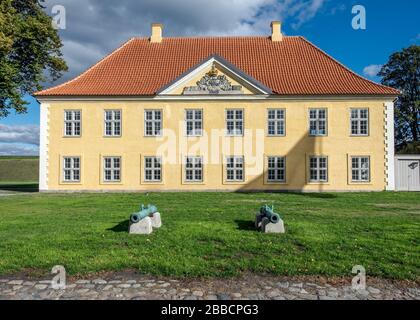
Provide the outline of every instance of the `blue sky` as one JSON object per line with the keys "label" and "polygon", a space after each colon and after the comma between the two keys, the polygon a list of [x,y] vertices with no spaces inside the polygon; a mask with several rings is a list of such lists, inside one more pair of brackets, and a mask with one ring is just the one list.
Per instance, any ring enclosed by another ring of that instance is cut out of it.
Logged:
{"label": "blue sky", "polygon": [[[420,1],[406,0],[393,1],[385,0],[336,1],[330,0],[276,0],[263,0],[251,2],[244,1],[244,8],[234,14],[227,13],[226,19],[234,20],[219,29],[212,30],[211,19],[208,25],[199,19],[195,20],[195,8],[190,0],[180,1],[193,11],[174,12],[167,8],[168,3],[163,0],[145,1],[144,8],[138,8],[138,12],[148,11],[141,28],[136,30],[129,18],[118,21],[118,29],[105,23],[101,34],[97,33],[97,24],[109,19],[98,14],[96,19],[92,18],[98,11],[104,16],[106,1],[91,0],[83,2],[74,0],[53,1],[47,1],[47,11],[55,4],[63,2],[66,9],[66,30],[59,31],[64,44],[63,52],[70,68],[69,73],[64,76],[61,82],[73,77],[88,67],[127,39],[132,36],[149,36],[150,19],[164,22],[168,35],[215,34],[269,34],[269,20],[282,20],[284,32],[288,35],[302,35],[354,71],[374,81],[381,80],[374,75],[378,68],[386,62],[391,53],[414,44],[420,45],[420,25],[418,21],[418,12],[420,12]],[[39,106],[34,98],[26,96],[30,103],[27,114],[19,115],[11,114],[7,119],[0,119],[0,154],[37,154],[38,147],[34,136],[38,135],[39,117]],[[354,16],[351,11],[354,5],[363,5],[366,9],[367,30],[353,30],[351,23]],[[223,6],[228,1],[215,1],[210,11],[220,16],[227,10]],[[86,10],[93,12],[85,18],[80,13],[80,7],[89,3]],[[114,30],[113,42],[109,45],[109,30]],[[127,8],[137,2],[133,0],[126,3]],[[137,13],[132,7],[128,12]],[[138,17],[138,23],[143,20]]]}

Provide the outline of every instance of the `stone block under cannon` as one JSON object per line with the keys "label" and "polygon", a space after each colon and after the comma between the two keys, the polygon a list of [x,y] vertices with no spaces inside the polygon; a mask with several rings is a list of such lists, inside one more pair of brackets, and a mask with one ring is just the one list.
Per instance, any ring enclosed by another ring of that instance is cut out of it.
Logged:
{"label": "stone block under cannon", "polygon": [[260,212],[256,216],[255,223],[255,227],[259,230],[264,233],[285,233],[284,223],[279,214],[274,212],[274,206],[271,207],[266,205],[260,208]]}
{"label": "stone block under cannon", "polygon": [[153,228],[160,228],[162,224],[161,221],[161,216],[157,209],[157,206],[149,205],[146,207],[142,204],[139,212],[134,213],[130,216],[129,227],[129,234],[149,234],[153,232]]}

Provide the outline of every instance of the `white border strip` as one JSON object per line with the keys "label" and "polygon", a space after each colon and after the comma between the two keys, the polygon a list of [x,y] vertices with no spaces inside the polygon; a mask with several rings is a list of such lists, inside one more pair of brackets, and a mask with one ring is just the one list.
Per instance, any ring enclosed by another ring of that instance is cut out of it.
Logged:
{"label": "white border strip", "polygon": [[385,171],[386,177],[386,191],[395,191],[395,148],[394,135],[395,137],[394,130],[394,102],[386,102],[385,105],[385,161],[386,173]]}
{"label": "white border strip", "polygon": [[40,155],[39,162],[39,191],[48,191],[48,149],[49,127],[49,104],[41,103],[40,106],[40,146],[39,151]]}

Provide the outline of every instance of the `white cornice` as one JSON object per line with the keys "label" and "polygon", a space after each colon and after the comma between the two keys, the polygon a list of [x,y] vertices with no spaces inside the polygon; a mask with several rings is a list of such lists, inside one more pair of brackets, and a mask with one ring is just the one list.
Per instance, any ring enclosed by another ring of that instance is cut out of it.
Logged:
{"label": "white cornice", "polygon": [[341,96],[327,95],[321,96],[283,95],[232,95],[224,96],[220,95],[216,96],[196,96],[192,95],[188,96],[176,95],[167,95],[163,96],[47,96],[37,97],[37,99],[40,103],[47,102],[78,101],[95,101],[99,102],[120,101],[183,101],[187,100],[198,101],[224,101],[230,101],[234,100],[239,101],[260,100],[281,101],[342,101],[346,100],[357,101],[371,101],[392,102],[398,97],[394,96],[368,96],[364,95],[354,96],[345,95]]}

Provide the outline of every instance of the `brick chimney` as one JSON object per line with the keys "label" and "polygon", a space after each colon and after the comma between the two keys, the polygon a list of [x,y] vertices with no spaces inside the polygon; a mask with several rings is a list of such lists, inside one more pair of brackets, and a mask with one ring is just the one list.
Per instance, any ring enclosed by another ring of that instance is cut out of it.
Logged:
{"label": "brick chimney", "polygon": [[283,37],[282,33],[281,32],[281,22],[279,21],[275,21],[271,22],[271,30],[272,28],[271,36],[271,40],[274,42],[278,42],[282,41]]}
{"label": "brick chimney", "polygon": [[152,33],[150,38],[150,42],[153,43],[161,43],[162,41],[163,24],[154,23],[152,23]]}

